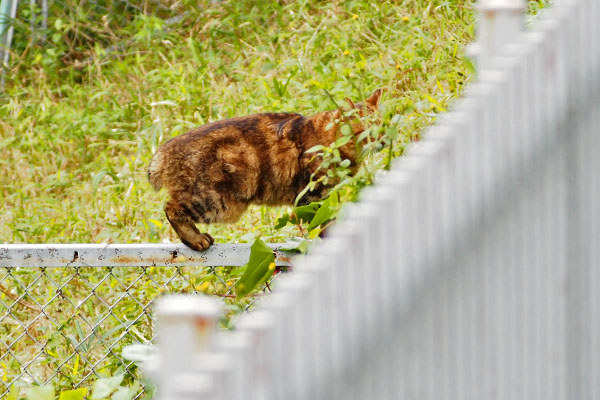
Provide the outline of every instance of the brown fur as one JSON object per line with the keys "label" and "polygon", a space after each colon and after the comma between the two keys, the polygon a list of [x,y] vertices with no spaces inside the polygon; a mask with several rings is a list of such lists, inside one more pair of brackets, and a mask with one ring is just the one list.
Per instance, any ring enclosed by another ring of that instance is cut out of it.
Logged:
{"label": "brown fur", "polygon": [[[250,204],[278,205],[292,204],[320,165],[320,159],[304,151],[318,144],[329,146],[340,135],[337,123],[331,124],[343,116],[340,110],[321,112],[309,117],[293,113],[266,113],[228,119],[207,124],[172,139],[161,145],[151,161],[148,171],[149,180],[155,189],[165,188],[171,196],[165,207],[166,216],[183,243],[195,250],[207,249],[214,241],[210,235],[199,231],[195,223],[236,222]],[[361,113],[375,111],[382,90],[377,90],[362,104],[355,105],[348,99],[349,104]],[[358,156],[355,143],[351,141],[340,149],[341,156],[350,160],[354,167]],[[305,203],[319,199],[327,193],[329,186],[321,185],[301,199],[300,203]],[[350,124],[355,134],[365,129],[356,118]]]}

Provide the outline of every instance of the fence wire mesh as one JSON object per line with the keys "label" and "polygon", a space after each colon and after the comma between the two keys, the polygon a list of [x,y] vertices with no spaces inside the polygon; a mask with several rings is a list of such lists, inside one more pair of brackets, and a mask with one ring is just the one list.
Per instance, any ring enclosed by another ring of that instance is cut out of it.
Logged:
{"label": "fence wire mesh", "polygon": [[[106,51],[113,52],[128,48],[121,38],[120,30],[132,24],[139,26],[140,31],[151,30],[179,21],[183,12],[183,3],[176,1],[162,0],[90,0],[82,2],[70,0],[31,0],[27,2],[16,0],[7,0],[6,4],[10,4],[10,11],[0,18],[0,48],[0,66],[4,69],[9,68],[9,53],[22,54],[29,52],[32,46],[46,46],[50,41],[54,46],[43,50],[51,56],[59,56],[63,64],[79,66],[91,62],[89,50],[97,44],[108,46]],[[5,30],[9,31],[9,39],[2,38]],[[59,55],[55,47],[61,48]],[[0,15],[5,13],[0,9]]]}
{"label": "fence wire mesh", "polygon": [[181,3],[176,1],[158,0],[89,0],[82,3],[69,0],[32,0],[28,2],[13,0],[17,5],[18,12],[14,23],[22,33],[36,34],[34,33],[46,34],[45,30],[60,32],[62,27],[56,25],[56,21],[60,19],[63,23],[77,23],[94,22],[99,25],[94,31],[100,32],[104,29],[109,30],[114,30],[127,25],[133,21],[137,15],[154,16],[165,19],[176,17],[180,11]]}
{"label": "fence wire mesh", "polygon": [[0,267],[0,399],[8,394],[11,386],[20,382],[40,384],[52,382],[59,387],[76,388],[97,378],[124,372],[127,380],[140,379],[136,365],[121,356],[122,347],[134,343],[150,343],[154,340],[153,331],[152,304],[155,298],[164,293],[208,293],[220,297],[226,305],[227,319],[248,309],[268,288],[274,279],[270,280],[262,289],[242,300],[236,300],[233,290],[236,280],[231,274],[234,267],[147,266],[131,267]]}

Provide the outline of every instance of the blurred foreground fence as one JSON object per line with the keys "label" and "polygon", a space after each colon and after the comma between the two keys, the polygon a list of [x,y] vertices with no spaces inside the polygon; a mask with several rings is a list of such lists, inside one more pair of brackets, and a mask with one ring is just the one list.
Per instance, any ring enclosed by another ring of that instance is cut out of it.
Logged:
{"label": "blurred foreground fence", "polygon": [[[199,254],[180,244],[102,244],[12,245],[0,244],[0,399],[7,395],[12,385],[44,384],[50,382],[62,388],[80,387],[98,378],[123,373],[128,381],[139,377],[135,364],[122,356],[121,351],[124,346],[135,343],[151,343],[153,336],[153,318],[151,306],[154,299],[165,292],[184,293],[198,293],[205,286],[222,298],[230,314],[244,311],[257,300],[258,295],[236,300],[232,292],[235,282],[231,280],[231,270],[246,264],[250,253],[250,244],[217,244]],[[288,265],[281,259],[277,259],[277,265]]]}
{"label": "blurred foreground fence", "polygon": [[[158,384],[160,399],[600,399],[600,22],[600,3],[596,0],[558,1],[526,32],[519,32],[519,24],[497,24],[505,17],[519,19],[520,8],[508,2],[482,2],[480,55],[481,71],[466,97],[415,145],[350,208],[329,237],[295,265],[294,273],[282,277],[274,291],[239,320],[236,331],[211,333],[214,309],[202,314],[201,298],[166,298],[159,309],[161,356],[146,367]],[[496,43],[492,58],[486,41]]]}

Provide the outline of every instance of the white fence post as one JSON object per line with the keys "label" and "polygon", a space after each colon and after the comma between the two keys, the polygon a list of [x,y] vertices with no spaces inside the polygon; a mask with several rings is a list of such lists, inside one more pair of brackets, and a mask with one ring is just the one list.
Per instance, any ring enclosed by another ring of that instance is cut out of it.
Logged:
{"label": "white fence post", "polygon": [[213,347],[213,341],[219,319],[222,313],[220,303],[215,299],[207,296],[191,295],[172,295],[159,299],[155,310],[158,342],[161,352],[156,360],[159,364],[158,378],[159,396],[160,400],[174,400],[187,397],[196,399],[209,398],[215,389],[215,381],[214,377],[200,370],[197,358],[206,353]]}
{"label": "white fence post", "polygon": [[500,53],[502,46],[513,41],[518,33],[522,32],[524,27],[524,12],[527,4],[525,0],[479,0],[476,7],[479,13],[477,32],[477,41],[469,47],[469,51],[470,55],[476,58],[478,70],[481,71],[487,69],[491,66],[491,60]]}
{"label": "white fence post", "polygon": [[378,399],[416,398],[425,400],[475,398],[546,399],[596,399],[600,393],[598,290],[600,248],[600,131],[600,79],[595,75],[600,69],[600,42],[592,33],[600,33],[600,6],[595,0],[574,0],[554,5],[530,32],[523,32],[524,0],[481,1],[479,80],[467,92],[465,98],[398,161],[364,192],[359,203],[350,205],[325,240],[295,264],[293,273],[280,280],[278,288],[239,322],[238,329],[253,345],[229,349],[249,363],[247,376],[248,398],[255,400]]}
{"label": "white fence post", "polygon": [[246,366],[249,375],[246,397],[248,400],[264,400],[273,398],[270,394],[271,387],[274,383],[274,374],[271,361],[272,357],[280,357],[281,347],[274,344],[273,342],[275,323],[273,314],[269,312],[257,310],[242,317],[236,326],[238,330],[250,338],[250,354],[246,361],[250,362]]}
{"label": "white fence post", "polygon": [[218,353],[230,355],[231,373],[227,382],[229,386],[230,392],[226,400],[246,400],[253,399],[251,394],[247,393],[254,383],[251,378],[252,365],[252,338],[249,332],[239,330],[221,332],[217,339],[215,346]]}

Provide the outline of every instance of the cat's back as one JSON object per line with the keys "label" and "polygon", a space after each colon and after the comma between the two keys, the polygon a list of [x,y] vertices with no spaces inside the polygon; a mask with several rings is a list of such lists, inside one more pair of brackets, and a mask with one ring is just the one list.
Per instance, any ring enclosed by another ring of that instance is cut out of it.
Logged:
{"label": "cat's back", "polygon": [[161,189],[165,180],[165,175],[171,175],[176,172],[183,172],[182,168],[190,168],[196,170],[208,170],[215,167],[219,160],[224,159],[255,168],[268,158],[269,154],[278,152],[277,146],[281,140],[279,133],[283,124],[291,119],[304,118],[300,115],[293,113],[262,113],[216,121],[201,126],[169,140],[161,145],[151,160],[148,171],[148,178],[155,189]]}

